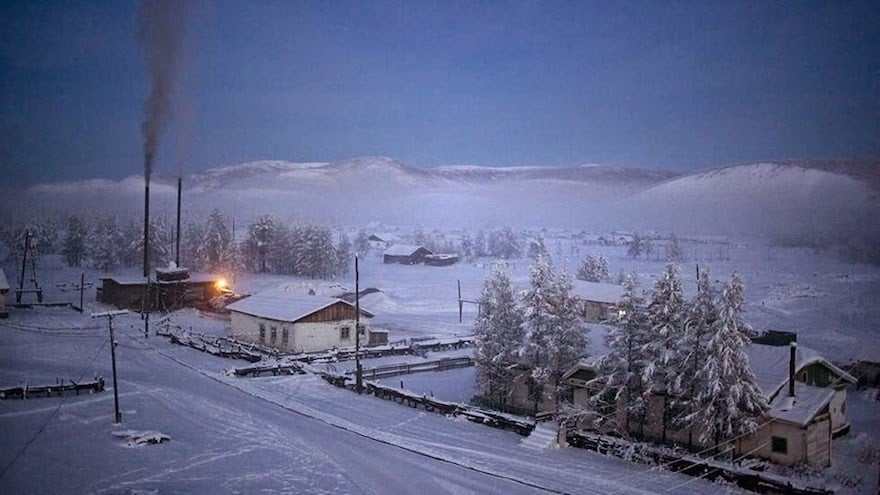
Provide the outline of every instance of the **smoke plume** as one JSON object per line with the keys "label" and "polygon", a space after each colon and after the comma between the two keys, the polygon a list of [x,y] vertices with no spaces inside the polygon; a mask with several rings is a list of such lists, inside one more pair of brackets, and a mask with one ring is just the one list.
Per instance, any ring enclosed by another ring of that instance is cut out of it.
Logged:
{"label": "smoke plume", "polygon": [[179,56],[182,33],[182,10],[183,2],[179,0],[143,0],[139,9],[138,24],[138,37],[144,45],[146,60],[150,81],[150,92],[144,104],[144,120],[142,124],[142,130],[144,141],[144,168],[145,182],[149,184],[153,166],[153,161],[158,150],[160,138],[171,116],[172,98],[179,65]]}

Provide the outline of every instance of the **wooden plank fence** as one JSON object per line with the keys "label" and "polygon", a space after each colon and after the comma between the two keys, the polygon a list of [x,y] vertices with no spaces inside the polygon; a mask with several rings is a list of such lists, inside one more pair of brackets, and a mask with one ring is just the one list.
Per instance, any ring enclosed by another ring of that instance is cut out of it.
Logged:
{"label": "wooden plank fence", "polygon": [[[364,370],[362,372],[362,378],[372,380],[420,372],[435,371],[443,371],[447,370],[474,366],[474,360],[470,357],[461,357],[457,358],[444,358],[439,360],[420,362],[392,364]],[[356,370],[346,371],[346,375],[354,375]]]}
{"label": "wooden plank fence", "polygon": [[60,396],[69,393],[77,395],[81,393],[93,393],[105,391],[105,384],[103,378],[96,378],[95,380],[87,382],[78,383],[72,380],[67,383],[62,379],[58,383],[46,385],[31,386],[27,385],[0,389],[0,399],[22,399],[42,397]]}
{"label": "wooden plank fence", "polygon": [[[364,384],[365,392],[381,399],[390,400],[416,408],[421,408],[425,411],[454,416],[461,416],[471,421],[493,427],[513,431],[524,436],[529,435],[534,428],[534,422],[526,418],[517,417],[494,411],[483,409],[467,404],[449,402],[372,382],[367,380]],[[348,375],[326,372],[320,372],[320,376],[333,385],[342,388],[353,390],[354,386],[352,377]]]}
{"label": "wooden plank fence", "polygon": [[248,377],[257,377],[270,373],[274,376],[283,375],[287,375],[304,374],[303,364],[294,362],[284,364],[280,363],[259,365],[257,364],[251,366],[239,368],[233,368],[227,371],[227,374],[231,376]]}

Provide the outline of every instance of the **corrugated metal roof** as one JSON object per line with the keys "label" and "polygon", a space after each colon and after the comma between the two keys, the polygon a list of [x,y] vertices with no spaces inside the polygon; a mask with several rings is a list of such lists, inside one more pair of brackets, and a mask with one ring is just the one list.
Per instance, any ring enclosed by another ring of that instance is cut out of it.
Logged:
{"label": "corrugated metal roof", "polygon": [[[337,303],[342,303],[354,307],[354,305],[340,299],[322,296],[302,294],[286,288],[276,288],[256,294],[238,301],[227,306],[229,310],[258,317],[287,322],[295,322],[307,316]],[[373,317],[372,313],[361,308],[361,314],[367,317]]]}

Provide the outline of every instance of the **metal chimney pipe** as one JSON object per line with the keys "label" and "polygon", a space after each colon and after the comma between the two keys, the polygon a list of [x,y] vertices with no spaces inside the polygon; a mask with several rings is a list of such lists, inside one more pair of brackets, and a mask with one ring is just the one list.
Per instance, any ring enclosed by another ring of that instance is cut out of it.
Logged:
{"label": "metal chimney pipe", "polygon": [[790,342],[790,350],[789,373],[789,396],[794,398],[795,394],[795,379],[796,357],[797,343],[793,341],[794,342]]}

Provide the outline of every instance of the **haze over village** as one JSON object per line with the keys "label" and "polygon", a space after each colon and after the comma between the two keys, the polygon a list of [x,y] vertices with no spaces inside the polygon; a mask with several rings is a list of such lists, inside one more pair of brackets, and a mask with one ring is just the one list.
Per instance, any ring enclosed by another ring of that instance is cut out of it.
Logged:
{"label": "haze over village", "polygon": [[64,4],[43,1],[0,5],[0,414],[0,486],[10,493],[708,493],[876,494],[880,487],[880,125],[880,7],[874,2],[771,4],[764,2],[453,2],[306,2],[244,5],[222,1],[147,0]]}

